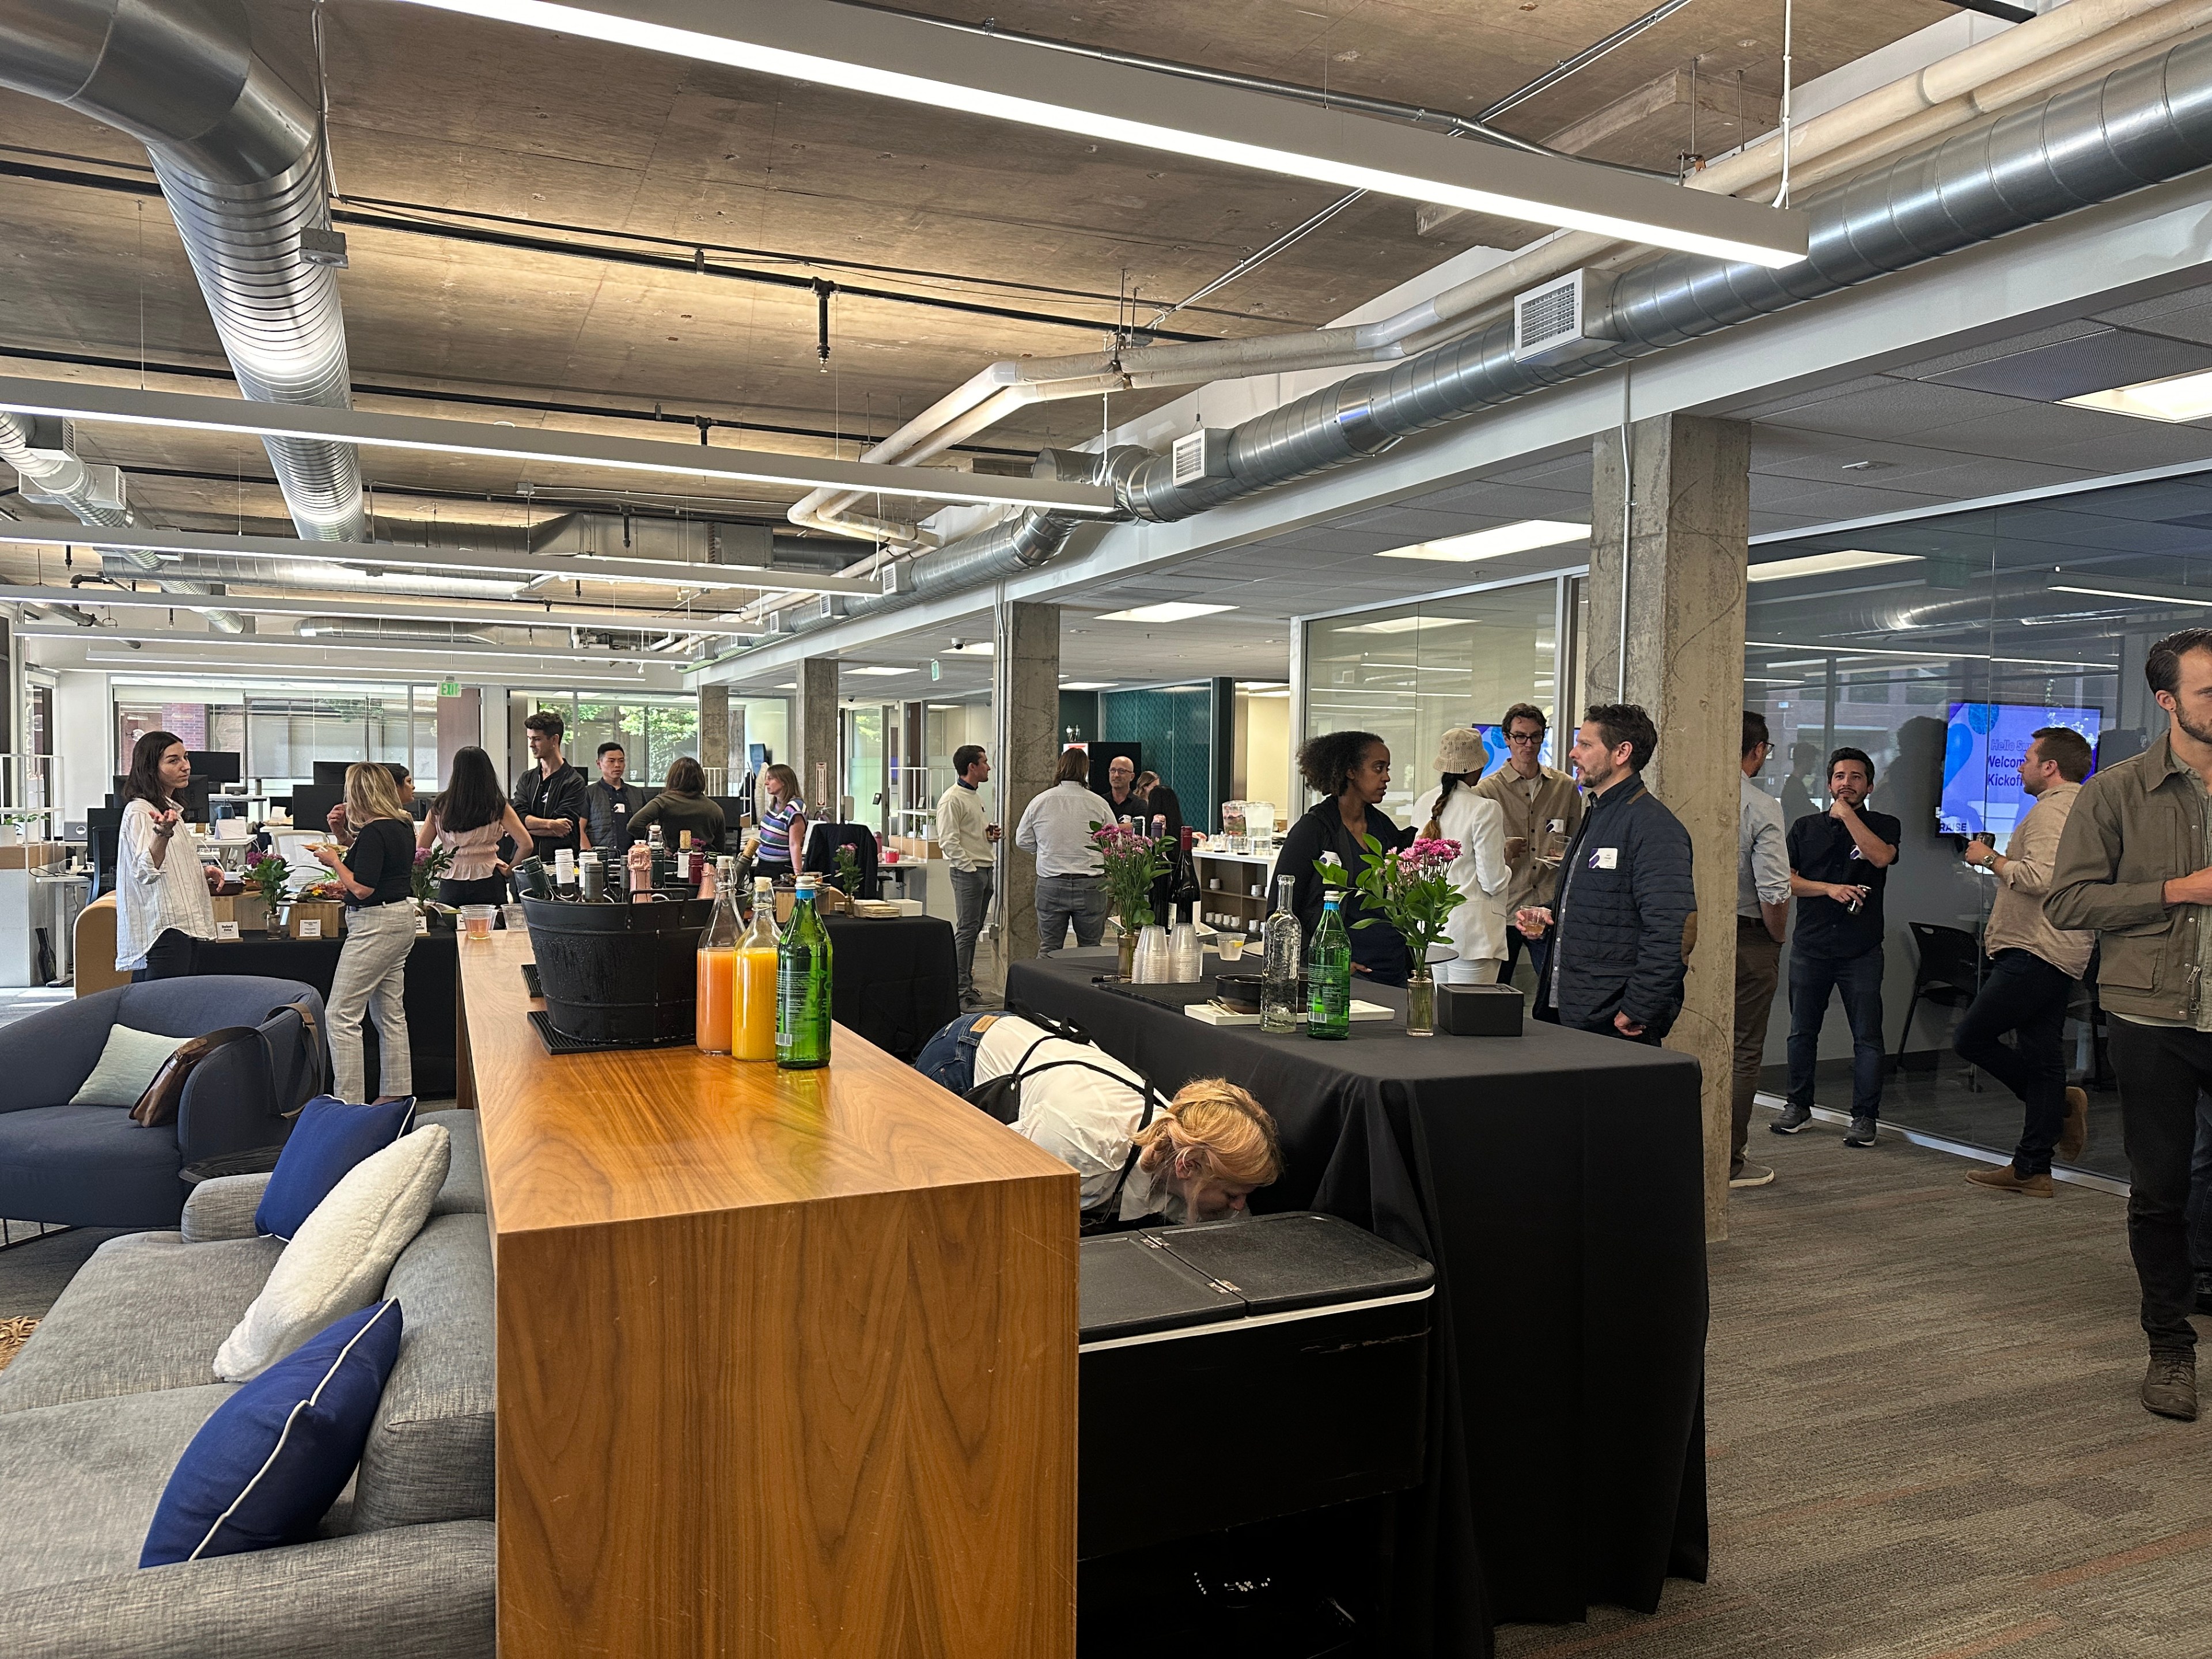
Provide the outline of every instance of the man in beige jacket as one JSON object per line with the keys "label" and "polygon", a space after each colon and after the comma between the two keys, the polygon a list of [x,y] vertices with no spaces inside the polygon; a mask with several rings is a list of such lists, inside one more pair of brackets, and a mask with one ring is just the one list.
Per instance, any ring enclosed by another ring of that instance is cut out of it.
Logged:
{"label": "man in beige jacket", "polygon": [[[2090,744],[2077,731],[2057,726],[2038,730],[2018,766],[2021,787],[2034,804],[2017,824],[2002,854],[1986,836],[1970,840],[1962,854],[1967,863],[1990,870],[1998,884],[1983,939],[1989,965],[1980,991],[1958,1026],[1954,1046],[1960,1056],[1997,1079],[2024,1103],[2023,1133],[2010,1164],[1977,1169],[1966,1178],[1990,1189],[2051,1197],[2052,1153],[2070,1162],[2080,1155],[2086,1135],[2087,1094],[2067,1085],[2063,1042],[2064,1016],[2094,946],[2093,933],[2054,928],[2044,910],[2063,830],[2094,760]],[[2015,1035],[2010,1048],[1997,1040],[2008,1030]]]}
{"label": "man in beige jacket", "polygon": [[[1508,763],[1474,786],[1474,795],[1499,803],[1504,817],[1504,857],[1512,874],[1500,903],[1508,918],[1524,908],[1551,906],[1559,880],[1560,860],[1584,812],[1584,799],[1573,778],[1541,763],[1540,756],[1549,722],[1540,708],[1524,702],[1507,709],[1500,726],[1509,748]],[[1506,927],[1506,959],[1499,978],[1509,981],[1521,950],[1528,949],[1539,981],[1543,978],[1548,945],[1528,940],[1517,927]]]}

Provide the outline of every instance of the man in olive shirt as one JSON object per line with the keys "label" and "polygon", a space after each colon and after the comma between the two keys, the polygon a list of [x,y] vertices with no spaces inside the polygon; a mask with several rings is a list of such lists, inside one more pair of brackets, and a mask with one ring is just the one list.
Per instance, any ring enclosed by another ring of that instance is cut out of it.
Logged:
{"label": "man in olive shirt", "polygon": [[[1509,916],[1525,908],[1549,908],[1558,884],[1560,857],[1582,822],[1585,800],[1571,778],[1541,763],[1540,756],[1548,721],[1541,710],[1525,702],[1509,708],[1500,725],[1509,746],[1508,763],[1475,785],[1475,795],[1498,802],[1505,821],[1504,856],[1513,873],[1501,902]],[[1520,951],[1526,947],[1540,982],[1550,947],[1547,941],[1527,939],[1517,927],[1506,929],[1507,957],[1502,977],[1509,980]]]}
{"label": "man in olive shirt", "polygon": [[[1999,884],[1983,934],[1988,975],[1954,1034],[1954,1051],[2005,1085],[2026,1107],[2023,1133],[2010,1163],[1973,1170],[1966,1179],[1989,1188],[2050,1197],[2054,1190],[2051,1171],[2054,1152],[2069,1160],[2080,1155],[2086,1135],[2087,1095],[2067,1085],[2063,1041],[2065,1013],[2094,947],[2094,933],[2054,928],[2043,911],[2063,832],[2094,757],[2087,739],[2068,727],[2038,730],[2018,766],[2022,789],[2033,801],[2000,854],[1985,836],[1971,839],[1961,854],[1968,864],[1989,868]],[[2011,1048],[1997,1040],[2008,1030],[2014,1034]]]}
{"label": "man in olive shirt", "polygon": [[2081,787],[2061,840],[2045,915],[2059,929],[2094,929],[2100,938],[2099,997],[2108,1018],[2110,1057],[2118,1078],[2130,1180],[2128,1237],[2142,1291],[2141,1318],[2150,1352],[2140,1401],[2153,1413],[2190,1421],[2197,1417],[2193,1279],[2186,1222],[2200,1091],[2212,1087],[2212,629],[2189,629],[2154,643],[2145,659],[2145,678],[2170,726],[2142,753],[2102,768]]}
{"label": "man in olive shirt", "polygon": [[1788,978],[1791,1024],[1787,1048],[1790,1087],[1786,1109],[1769,1127],[1775,1133],[1797,1133],[1811,1116],[1820,1037],[1832,991],[1840,993],[1853,1038],[1851,1120],[1843,1144],[1853,1147],[1872,1146],[1876,1141],[1884,1059],[1881,984],[1883,968],[1883,893],[1887,870],[1898,858],[1902,827],[1894,817],[1863,808],[1875,776],[1872,760],[1863,750],[1845,746],[1832,752],[1828,765],[1829,809],[1797,818],[1786,838],[1791,889],[1799,908]]}

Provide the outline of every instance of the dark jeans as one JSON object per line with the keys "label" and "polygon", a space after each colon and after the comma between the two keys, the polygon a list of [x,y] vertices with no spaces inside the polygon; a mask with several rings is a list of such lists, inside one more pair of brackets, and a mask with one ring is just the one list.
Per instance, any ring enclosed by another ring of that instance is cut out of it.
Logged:
{"label": "dark jeans", "polygon": [[1832,989],[1840,993],[1853,1038],[1852,1117],[1879,1118],[1884,1055],[1881,1008],[1882,950],[1877,947],[1852,957],[1834,958],[1802,951],[1792,952],[1789,976],[1791,1026],[1787,1045],[1790,1105],[1812,1108],[1819,1041]]}
{"label": "dark jeans", "polygon": [[187,976],[194,971],[195,938],[176,928],[165,929],[148,949],[145,966],[131,971],[132,982]]}
{"label": "dark jeans", "polygon": [[2191,1261],[2199,1273],[2212,1274],[2212,1095],[2200,1094],[2197,1104],[2197,1117],[2188,1211]]}
{"label": "dark jeans", "polygon": [[915,1070],[953,1092],[964,1096],[973,1085],[975,1052],[984,1034],[975,1029],[979,1022],[1006,1012],[1001,1010],[965,1014],[945,1025],[930,1039],[915,1062]]}
{"label": "dark jeans", "polygon": [[1738,917],[1732,1067],[1731,1175],[1740,1170],[1744,1163],[1751,1113],[1755,1102],[1771,1006],[1778,985],[1782,945],[1768,931],[1763,919]]}
{"label": "dark jeans", "polygon": [[[2021,1176],[2050,1173],[2054,1148],[2064,1122],[2066,1070],[2063,1046],[2063,1021],[2076,981],[2024,948],[1999,951],[1990,961],[1982,988],[1956,1028],[1954,1049],[1963,1059],[1989,1073],[2021,1100],[2026,1107],[2023,1132],[2014,1156],[2014,1169]],[[2010,1048],[1997,1040],[2008,1030],[2015,1035]]]}
{"label": "dark jeans", "polygon": [[2144,1025],[2117,1016],[2109,1021],[2109,1052],[2120,1086],[2124,1145],[2130,1167],[2129,1240],[2142,1291],[2142,1322],[2153,1352],[2192,1351],[2197,1339],[2189,1319],[2195,1298],[2187,1222],[2191,1167],[2198,1135],[2198,1092],[2212,1086],[2212,1035],[2189,1029]]}
{"label": "dark jeans", "polygon": [[988,914],[993,893],[994,872],[988,868],[964,871],[955,868],[949,871],[956,906],[955,934],[958,991],[963,1000],[974,995],[973,969],[975,951]]}

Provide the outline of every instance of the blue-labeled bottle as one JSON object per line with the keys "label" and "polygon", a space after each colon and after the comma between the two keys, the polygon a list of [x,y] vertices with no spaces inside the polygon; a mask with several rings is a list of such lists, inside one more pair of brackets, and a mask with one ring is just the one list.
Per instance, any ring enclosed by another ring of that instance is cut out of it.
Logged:
{"label": "blue-labeled bottle", "polygon": [[832,1021],[832,972],[830,940],[815,905],[819,877],[811,872],[798,876],[793,912],[778,945],[776,1056],[780,1068],[811,1070],[830,1064]]}
{"label": "blue-labeled bottle", "polygon": [[1310,1037],[1331,1040],[1346,1040],[1349,1035],[1352,971],[1352,955],[1348,933],[1340,914],[1340,896],[1332,892],[1323,898],[1324,909],[1308,953],[1309,1005],[1305,1031]]}

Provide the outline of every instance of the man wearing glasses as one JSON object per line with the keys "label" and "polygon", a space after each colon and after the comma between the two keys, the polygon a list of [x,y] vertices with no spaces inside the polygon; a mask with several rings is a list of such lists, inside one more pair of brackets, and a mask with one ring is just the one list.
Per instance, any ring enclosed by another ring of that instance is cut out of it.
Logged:
{"label": "man wearing glasses", "polygon": [[[1544,713],[1525,702],[1508,708],[1500,725],[1509,745],[1508,763],[1476,785],[1475,793],[1499,803],[1505,822],[1504,856],[1513,873],[1503,902],[1509,916],[1524,908],[1551,906],[1559,877],[1559,860],[1582,819],[1584,800],[1571,778],[1543,764],[1540,757],[1549,725]],[[1507,959],[1502,977],[1510,981],[1520,951],[1527,948],[1540,982],[1549,944],[1526,939],[1517,927],[1506,929]]]}

